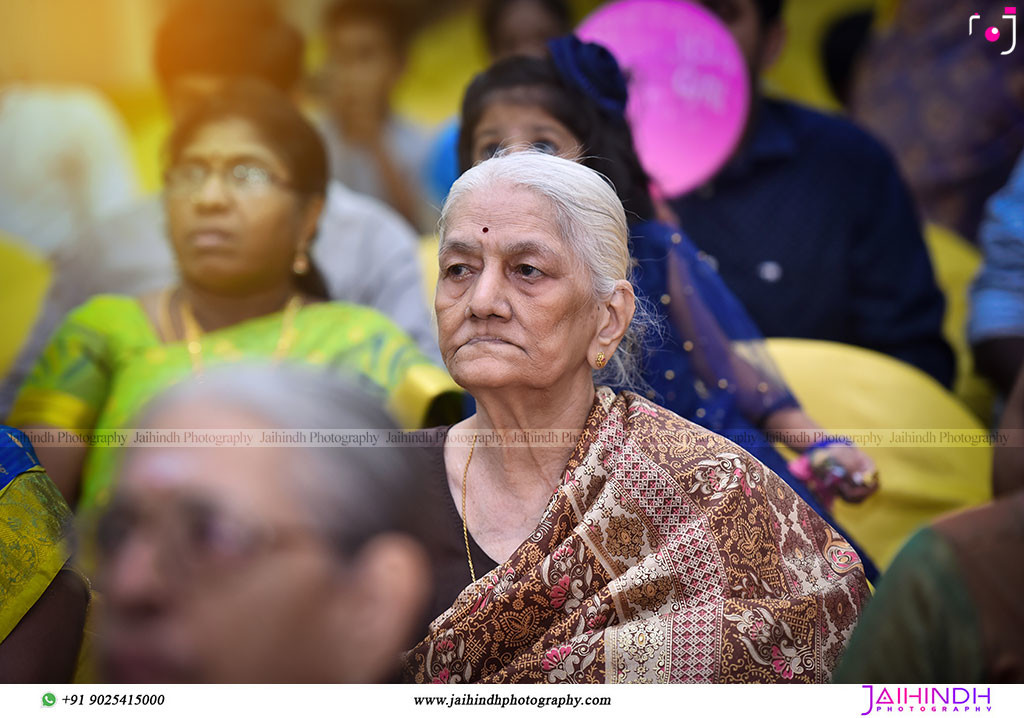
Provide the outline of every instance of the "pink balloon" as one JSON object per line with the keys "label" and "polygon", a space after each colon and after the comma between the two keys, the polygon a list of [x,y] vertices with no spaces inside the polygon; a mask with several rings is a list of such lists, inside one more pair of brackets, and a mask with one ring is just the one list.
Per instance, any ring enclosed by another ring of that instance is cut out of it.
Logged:
{"label": "pink balloon", "polygon": [[628,117],[642,163],[664,196],[678,196],[708,181],[733,154],[743,134],[750,104],[749,77],[745,59],[727,27],[703,7],[679,0],[623,0],[598,9],[581,23],[576,32],[581,39],[602,44],[612,52],[629,78]]}

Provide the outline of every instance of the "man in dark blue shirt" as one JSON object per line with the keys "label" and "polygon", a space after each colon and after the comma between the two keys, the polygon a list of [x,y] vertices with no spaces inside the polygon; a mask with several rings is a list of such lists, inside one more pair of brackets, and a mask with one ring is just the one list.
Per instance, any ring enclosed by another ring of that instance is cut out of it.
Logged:
{"label": "man in dark blue shirt", "polygon": [[730,26],[750,65],[755,93],[745,141],[727,166],[709,184],[671,203],[683,226],[697,246],[709,254],[723,278],[767,336],[803,337],[849,343],[884,352],[920,368],[948,387],[953,379],[954,356],[942,336],[944,299],[937,286],[913,201],[891,157],[878,141],[848,122],[789,103],[759,96],[757,77],[775,58],[782,46],[781,0],[703,0]]}

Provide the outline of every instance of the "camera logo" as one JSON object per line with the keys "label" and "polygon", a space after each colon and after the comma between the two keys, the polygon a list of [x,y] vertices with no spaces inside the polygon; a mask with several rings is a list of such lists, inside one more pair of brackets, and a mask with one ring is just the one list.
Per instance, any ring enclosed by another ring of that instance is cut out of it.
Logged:
{"label": "camera logo", "polygon": [[[1010,54],[1014,51],[1016,44],[1016,7],[1005,7],[1002,17],[1003,20],[1010,20],[1012,42],[1010,48],[999,54],[1004,55]],[[1002,32],[998,27],[992,26],[987,29],[984,34],[986,39],[993,44],[1002,38]],[[980,13],[973,13],[969,19],[969,36],[973,36],[973,26],[975,21],[981,18]]]}

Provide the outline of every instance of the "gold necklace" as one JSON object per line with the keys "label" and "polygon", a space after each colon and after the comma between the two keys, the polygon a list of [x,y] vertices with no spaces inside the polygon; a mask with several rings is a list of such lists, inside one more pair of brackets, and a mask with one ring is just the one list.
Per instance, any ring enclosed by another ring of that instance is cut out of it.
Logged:
{"label": "gold necklace", "polygon": [[466,490],[469,465],[472,459],[477,439],[477,434],[474,435],[467,461],[465,465],[462,480],[462,525],[467,558],[471,575],[472,583],[476,582],[475,570],[470,550],[468,538],[468,528],[466,514]]}
{"label": "gold necklace", "polygon": [[[203,330],[196,319],[189,302],[182,297],[180,305],[180,317],[184,331],[186,343],[194,373],[200,374],[203,368],[202,351],[202,340]],[[273,356],[274,363],[280,361],[287,353],[294,341],[297,331],[294,327],[294,321],[302,304],[301,295],[293,294],[288,301],[283,313],[281,330]]]}

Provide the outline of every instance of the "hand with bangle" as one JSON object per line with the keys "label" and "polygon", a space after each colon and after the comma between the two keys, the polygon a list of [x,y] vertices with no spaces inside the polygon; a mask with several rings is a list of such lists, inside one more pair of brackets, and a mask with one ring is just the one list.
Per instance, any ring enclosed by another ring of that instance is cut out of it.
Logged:
{"label": "hand with bangle", "polygon": [[852,503],[859,503],[876,491],[879,485],[878,472],[874,462],[847,438],[834,438],[816,442],[807,448],[802,455],[790,462],[789,468],[796,477],[805,483],[810,491],[823,505],[829,511],[837,495]]}

